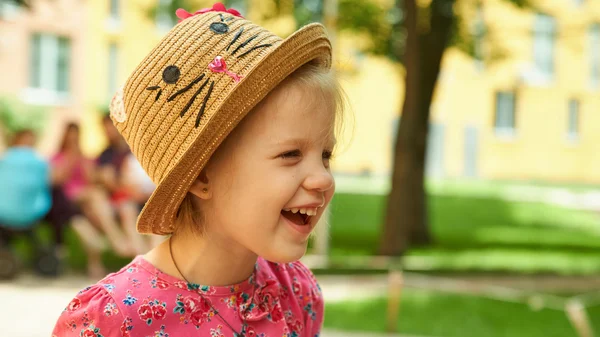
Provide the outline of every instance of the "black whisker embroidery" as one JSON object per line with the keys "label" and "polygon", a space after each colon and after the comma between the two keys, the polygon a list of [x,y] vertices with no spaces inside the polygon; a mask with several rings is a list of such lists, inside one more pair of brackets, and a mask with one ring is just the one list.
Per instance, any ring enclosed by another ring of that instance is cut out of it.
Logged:
{"label": "black whisker embroidery", "polygon": [[238,56],[238,58],[242,58],[244,56],[257,49],[272,46],[272,44],[263,44],[254,47],[247,51],[242,54],[243,55]]}
{"label": "black whisker embroidery", "polygon": [[197,116],[195,126],[197,128],[199,126],[200,120],[204,113],[206,106],[208,100],[212,92],[214,85],[214,81],[212,81],[209,89],[205,97],[200,110]]}
{"label": "black whisker embroidery", "polygon": [[231,54],[232,56],[240,49],[244,47],[253,40],[257,37],[258,37],[258,33],[257,35],[251,37],[247,40],[238,46]]}
{"label": "black whisker embroidery", "polygon": [[202,80],[205,75],[203,74],[202,73],[199,77],[192,81],[192,82],[182,89],[171,95],[167,100],[169,102],[176,98],[179,95],[187,91],[192,88],[195,84]]}
{"label": "black whisker embroidery", "polygon": [[160,86],[150,86],[152,87],[147,87],[146,90],[154,91],[155,90],[160,89],[155,97],[155,101],[157,101],[160,97],[162,93],[162,90]]}
{"label": "black whisker embroidery", "polygon": [[231,42],[227,47],[226,50],[229,51],[229,48],[236,42],[243,32],[244,31],[244,27],[240,27],[242,28],[236,34]]}
{"label": "black whisker embroidery", "polygon": [[208,82],[209,80],[210,79],[206,79],[206,80],[201,86],[194,94],[190,100],[181,112],[179,117],[183,117],[187,111],[191,106],[196,98],[200,93]]}

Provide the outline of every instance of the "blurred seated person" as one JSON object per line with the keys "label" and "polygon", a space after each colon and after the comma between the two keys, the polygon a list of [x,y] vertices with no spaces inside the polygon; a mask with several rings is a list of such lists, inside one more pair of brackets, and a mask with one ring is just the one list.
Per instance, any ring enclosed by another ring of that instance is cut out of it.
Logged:
{"label": "blurred seated person", "polygon": [[[0,187],[3,193],[0,194],[0,225],[4,231],[4,235],[8,236],[8,231],[33,228],[42,220],[48,222],[53,230],[56,255],[60,260],[66,256],[66,247],[64,247],[64,229],[70,219],[75,232],[85,240],[93,229],[90,223],[75,211],[59,207],[65,203],[60,200],[63,196],[58,189],[51,189],[51,176],[49,164],[34,151],[36,136],[32,130],[24,129],[15,134],[10,147],[0,158]],[[101,242],[94,240],[96,242],[85,242],[84,246],[88,252],[88,271],[92,277],[99,278],[105,274],[100,258]],[[8,241],[6,236],[4,241]]]}
{"label": "blurred seated person", "polygon": [[122,164],[121,175],[121,186],[124,188],[131,199],[142,207],[149,198],[155,189],[155,185],[140,164],[133,154],[130,153],[125,159]]}
{"label": "blurred seated person", "polygon": [[9,147],[0,158],[0,227],[9,230],[22,230],[31,228],[47,214],[51,206],[50,176],[48,163],[37,154],[34,148],[36,140],[35,133],[31,130],[26,129],[16,132]]}
{"label": "blurred seated person", "polygon": [[[107,237],[114,251],[120,256],[129,257],[134,255],[126,236],[115,222],[110,203],[103,192],[94,185],[95,175],[95,163],[83,155],[80,145],[80,134],[79,125],[70,122],[66,127],[58,153],[52,157],[51,162],[52,168],[51,181],[57,192],[55,206],[57,213],[66,216],[66,214],[72,215],[81,214],[91,222],[97,232],[104,233]],[[92,238],[85,238],[84,241],[102,240],[99,236]],[[101,269],[96,266],[96,270]]]}
{"label": "blurred seated person", "polygon": [[44,219],[50,223],[57,233],[57,241],[63,242],[62,231],[69,223],[81,241],[87,257],[87,272],[89,277],[94,280],[98,280],[103,277],[106,273],[102,260],[102,253],[107,247],[106,243],[101,232],[95,227],[90,222],[82,213],[78,206],[69,200],[63,191],[60,187],[52,187],[52,199],[53,205]]}
{"label": "blurred seated person", "polygon": [[136,254],[144,254],[151,249],[152,244],[148,236],[138,233],[135,228],[138,214],[152,192],[153,188],[149,189],[143,179],[145,172],[138,168],[139,164],[131,152],[128,145],[122,136],[118,133],[109,116],[105,115],[102,120],[103,129],[109,145],[100,155],[97,161],[99,169],[99,183],[108,192],[112,204],[121,224],[122,229],[126,234]]}
{"label": "blurred seated person", "polygon": [[[150,197],[155,189],[155,185],[132,153],[124,160],[122,169],[121,180],[122,185],[128,192],[132,200],[141,208]],[[155,247],[163,241],[164,237],[157,235],[145,235],[147,244],[146,249],[150,249]]]}

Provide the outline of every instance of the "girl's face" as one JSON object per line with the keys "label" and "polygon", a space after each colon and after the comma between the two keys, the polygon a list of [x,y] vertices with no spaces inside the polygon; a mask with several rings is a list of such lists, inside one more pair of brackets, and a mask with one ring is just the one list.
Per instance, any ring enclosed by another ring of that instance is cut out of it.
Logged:
{"label": "girl's face", "polygon": [[299,259],[305,253],[309,236],[334,195],[334,180],[329,168],[329,158],[335,144],[333,131],[335,114],[333,99],[319,89],[309,88],[287,81],[271,93],[259,108],[245,118],[214,155],[205,170],[210,196],[196,205],[205,216],[204,224],[209,240],[221,240],[225,243],[231,242],[230,249],[241,249],[275,262],[290,262]]}

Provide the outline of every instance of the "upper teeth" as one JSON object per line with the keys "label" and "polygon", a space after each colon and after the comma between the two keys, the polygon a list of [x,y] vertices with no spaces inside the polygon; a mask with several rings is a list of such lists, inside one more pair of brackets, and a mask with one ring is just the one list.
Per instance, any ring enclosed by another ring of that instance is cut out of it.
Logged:
{"label": "upper teeth", "polygon": [[294,208],[288,209],[290,208],[284,208],[284,211],[290,211],[294,213],[296,213],[300,212],[301,214],[305,214],[310,216],[314,216],[317,214],[318,208]]}

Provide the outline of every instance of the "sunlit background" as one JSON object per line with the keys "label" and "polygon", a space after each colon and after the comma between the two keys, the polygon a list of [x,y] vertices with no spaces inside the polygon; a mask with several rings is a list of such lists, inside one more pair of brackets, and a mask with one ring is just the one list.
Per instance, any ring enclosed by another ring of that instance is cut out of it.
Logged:
{"label": "sunlit background", "polygon": [[[334,49],[334,69],[348,97],[340,144],[332,165],[338,190],[323,226],[318,229],[305,260],[318,276],[327,303],[323,336],[414,336],[425,337],[600,336],[600,0],[237,0],[223,3],[284,38],[306,23],[320,21],[327,27]],[[112,97],[143,58],[177,22],[174,11],[181,6],[191,12],[212,5],[212,1],[176,0],[0,0],[0,165],[18,131],[31,128],[37,135],[36,152],[53,164],[68,123],[79,123],[81,152],[94,163],[109,143],[102,122]],[[48,336],[59,313],[78,289],[98,280],[98,269],[90,268],[87,246],[99,246],[103,271],[116,271],[131,259],[114,251],[110,235],[90,234],[94,242],[85,243],[68,224],[60,252],[47,252],[61,261],[58,275],[39,276],[39,252],[27,235],[15,235],[0,248],[0,272],[11,278],[0,283],[0,336]],[[44,218],[27,227],[48,247],[54,247],[51,227]],[[0,166],[0,203],[15,194],[6,187],[14,177]],[[19,263],[18,270],[7,272],[14,257]]]}

